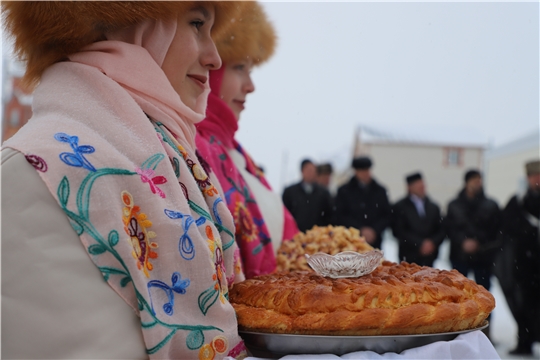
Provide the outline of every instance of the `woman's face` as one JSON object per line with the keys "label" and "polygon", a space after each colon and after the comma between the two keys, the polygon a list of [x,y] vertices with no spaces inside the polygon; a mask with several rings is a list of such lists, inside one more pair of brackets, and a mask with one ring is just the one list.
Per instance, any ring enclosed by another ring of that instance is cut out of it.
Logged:
{"label": "woman's face", "polygon": [[251,77],[252,62],[249,60],[228,64],[226,63],[220,91],[220,97],[228,105],[235,115],[237,120],[239,120],[240,114],[244,109],[245,107],[246,96],[255,90]]}
{"label": "woman's face", "polygon": [[204,4],[193,8],[189,11],[179,15],[177,28],[175,36],[162,65],[163,70],[175,90],[179,95],[181,100],[191,109],[195,110],[198,97],[204,92],[209,74],[209,70],[215,70],[221,68],[221,60],[211,36],[211,31],[214,21],[214,6]]}

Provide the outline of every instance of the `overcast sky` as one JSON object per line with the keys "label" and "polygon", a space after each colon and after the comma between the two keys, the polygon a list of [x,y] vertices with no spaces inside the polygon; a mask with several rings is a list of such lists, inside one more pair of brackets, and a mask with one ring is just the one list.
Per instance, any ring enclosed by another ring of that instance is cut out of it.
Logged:
{"label": "overcast sky", "polygon": [[274,57],[253,72],[256,91],[248,97],[246,108],[241,117],[238,139],[258,163],[264,167],[270,182],[276,191],[281,191],[283,185],[299,180],[298,166],[301,158],[310,157],[316,161],[349,162],[355,130],[360,124],[387,130],[433,134],[434,138],[440,138],[441,132],[455,138],[461,132],[466,132],[482,142],[496,146],[539,130],[539,3],[461,3],[445,2],[437,3],[295,2],[264,2],[264,6],[278,33],[278,46]]}
{"label": "overcast sky", "polygon": [[321,161],[350,157],[354,131],[360,124],[386,129],[456,133],[460,130],[469,132],[485,143],[497,146],[539,129],[539,7],[537,3],[318,3],[265,2],[264,6],[278,33],[279,43],[274,57],[253,72],[256,91],[248,97],[246,109],[241,117],[238,139],[258,163],[264,167],[270,182],[278,192],[283,185],[299,179],[298,162],[306,156]]}

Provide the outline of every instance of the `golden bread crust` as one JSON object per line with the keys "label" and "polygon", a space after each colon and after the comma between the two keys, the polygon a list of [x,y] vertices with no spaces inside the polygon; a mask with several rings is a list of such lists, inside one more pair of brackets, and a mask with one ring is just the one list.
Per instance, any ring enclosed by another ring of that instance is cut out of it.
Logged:
{"label": "golden bread crust", "polygon": [[401,335],[452,332],[476,328],[483,323],[495,306],[494,297],[484,288],[455,270],[449,271],[420,266],[403,262],[399,264],[385,261],[373,273],[359,278],[330,279],[308,271],[271,274],[250,279],[235,285],[230,294],[230,300],[236,311],[240,329],[259,332],[297,334],[330,335]]}
{"label": "golden bread crust", "polygon": [[324,227],[315,226],[310,230],[305,233],[298,233],[292,240],[283,242],[280,247],[277,254],[277,270],[282,271],[305,270],[311,270],[305,258],[305,254],[311,255],[320,252],[332,255],[346,251],[354,251],[360,253],[364,253],[375,249],[362,238],[358,229],[352,228],[347,228],[340,226],[330,226]]}

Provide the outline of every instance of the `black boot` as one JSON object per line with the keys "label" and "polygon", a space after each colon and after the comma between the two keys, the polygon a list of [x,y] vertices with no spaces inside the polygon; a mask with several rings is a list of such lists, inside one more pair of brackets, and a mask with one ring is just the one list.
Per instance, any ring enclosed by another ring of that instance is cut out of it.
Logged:
{"label": "black boot", "polygon": [[510,351],[509,350],[509,355],[532,355],[532,345],[519,344],[516,348]]}

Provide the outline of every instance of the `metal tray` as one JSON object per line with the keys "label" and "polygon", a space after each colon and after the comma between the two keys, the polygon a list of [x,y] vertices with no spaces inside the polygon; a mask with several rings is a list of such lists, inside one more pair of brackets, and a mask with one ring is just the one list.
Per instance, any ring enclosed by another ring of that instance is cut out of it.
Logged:
{"label": "metal tray", "polygon": [[449,341],[461,334],[484,329],[490,325],[487,321],[479,328],[454,332],[431,334],[405,335],[363,336],[332,336],[310,335],[277,334],[243,331],[239,332],[252,356],[267,358],[279,358],[291,354],[334,354],[338,356],[357,351],[371,351],[381,354],[389,352],[399,353],[405,350],[439,341]]}

